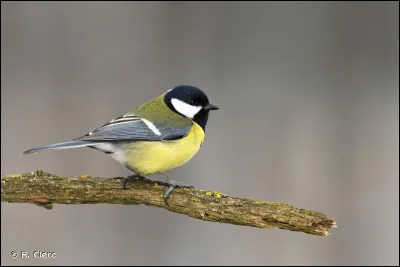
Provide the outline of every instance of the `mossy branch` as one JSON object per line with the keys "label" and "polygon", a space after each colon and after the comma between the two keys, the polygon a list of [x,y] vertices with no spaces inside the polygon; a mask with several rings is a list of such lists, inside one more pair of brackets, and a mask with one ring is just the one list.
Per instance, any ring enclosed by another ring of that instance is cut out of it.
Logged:
{"label": "mossy branch", "polygon": [[264,228],[277,228],[294,231],[298,231],[310,234],[325,236],[329,235],[331,228],[336,226],[336,222],[322,213],[298,208],[283,203],[267,202],[230,197],[221,193],[196,189],[176,188],[172,193],[166,206],[163,200],[163,196],[168,186],[160,182],[153,182],[149,180],[134,180],[128,183],[126,190],[122,189],[123,178],[100,178],[85,176],[74,178],[69,178],[51,174],[39,170],[31,173],[1,176],[1,202],[34,203],[51,209],[53,203],[68,204],[100,203],[134,205],[141,204],[163,208],[173,212],[184,214],[200,220]]}

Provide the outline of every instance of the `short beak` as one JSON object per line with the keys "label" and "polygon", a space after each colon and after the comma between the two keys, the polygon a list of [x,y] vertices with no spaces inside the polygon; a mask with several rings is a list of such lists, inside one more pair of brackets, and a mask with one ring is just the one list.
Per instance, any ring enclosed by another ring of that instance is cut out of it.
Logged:
{"label": "short beak", "polygon": [[217,110],[220,108],[218,106],[211,104],[209,104],[203,108],[205,111],[212,110]]}

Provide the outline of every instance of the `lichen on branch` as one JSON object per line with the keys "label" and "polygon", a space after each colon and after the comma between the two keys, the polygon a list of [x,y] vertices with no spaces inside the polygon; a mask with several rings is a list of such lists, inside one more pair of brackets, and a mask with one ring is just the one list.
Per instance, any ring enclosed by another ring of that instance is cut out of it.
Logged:
{"label": "lichen on branch", "polygon": [[92,177],[85,175],[74,178],[68,178],[39,170],[34,172],[21,174],[1,176],[1,201],[13,203],[33,203],[51,209],[54,204],[83,204],[88,203],[93,204],[97,203],[108,204],[136,205],[140,204],[162,208],[201,220],[263,228],[277,228],[316,235],[327,236],[332,227],[336,227],[336,222],[322,213],[304,209],[299,209],[287,204],[274,202],[268,202],[231,197],[221,193],[192,188],[175,188],[168,201],[169,207],[164,204],[163,196],[168,187],[165,183],[146,180],[134,180],[129,182],[126,190],[122,189],[123,177],[109,178]]}

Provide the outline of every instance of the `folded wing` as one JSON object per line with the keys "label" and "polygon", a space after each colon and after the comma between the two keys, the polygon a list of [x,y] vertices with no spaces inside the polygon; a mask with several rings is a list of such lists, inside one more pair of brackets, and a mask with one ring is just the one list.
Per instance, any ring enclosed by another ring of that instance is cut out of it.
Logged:
{"label": "folded wing", "polygon": [[191,125],[185,127],[175,128],[169,126],[165,123],[154,123],[146,119],[133,115],[124,115],[124,116],[117,118],[102,126],[79,138],[73,140],[88,141],[135,141],[133,140],[142,141],[151,141],[174,140],[182,138],[187,135],[191,127]]}

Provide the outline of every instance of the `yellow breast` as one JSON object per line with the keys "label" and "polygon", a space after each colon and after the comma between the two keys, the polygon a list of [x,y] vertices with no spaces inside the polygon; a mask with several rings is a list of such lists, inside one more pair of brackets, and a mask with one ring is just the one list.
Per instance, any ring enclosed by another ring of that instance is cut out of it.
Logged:
{"label": "yellow breast", "polygon": [[193,122],[193,125],[187,136],[179,140],[167,141],[141,141],[129,144],[125,155],[127,160],[125,164],[131,169],[137,173],[143,175],[147,175],[160,172],[164,172],[183,165],[191,159],[198,151],[204,139],[205,135],[203,130],[197,123]]}

